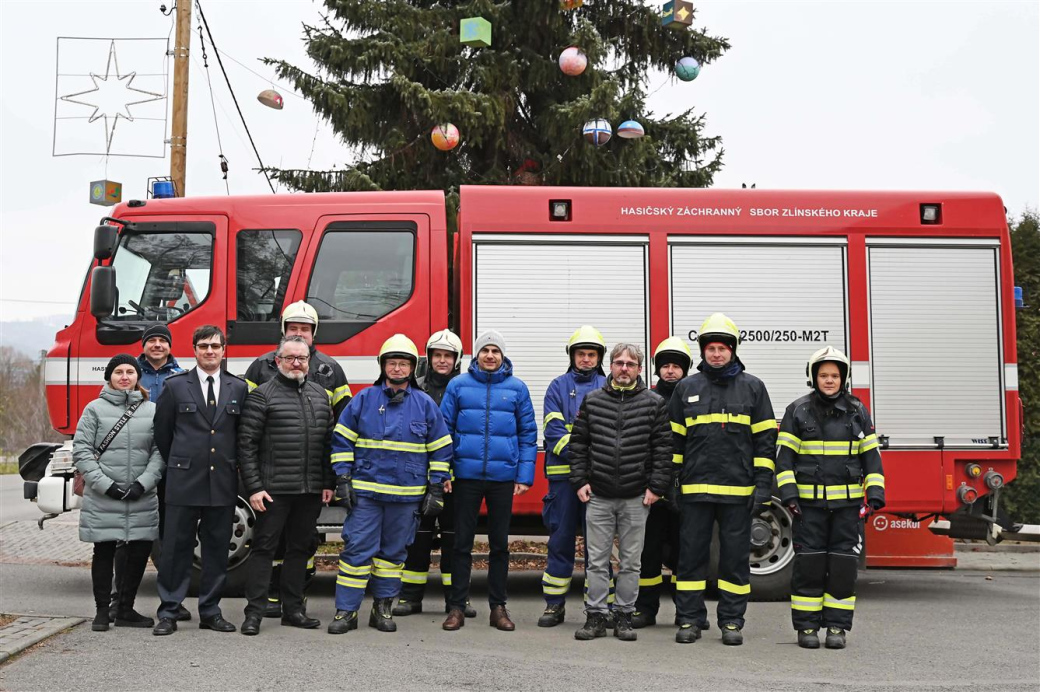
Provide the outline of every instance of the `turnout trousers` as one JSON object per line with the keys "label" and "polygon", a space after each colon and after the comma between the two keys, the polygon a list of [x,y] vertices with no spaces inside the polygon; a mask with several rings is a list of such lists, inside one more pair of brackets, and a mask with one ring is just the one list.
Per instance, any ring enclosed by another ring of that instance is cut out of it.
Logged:
{"label": "turnout trousers", "polygon": [[358,611],[368,586],[374,598],[397,598],[401,588],[401,578],[408,546],[414,538],[419,521],[420,502],[386,502],[362,495],[345,521],[342,533],[345,546],[340,556],[335,598],[337,610]]}
{"label": "turnout trousers", "polygon": [[661,595],[665,590],[662,566],[667,567],[672,575],[671,582],[676,580],[679,545],[679,533],[680,515],[667,507],[665,502],[657,502],[651,506],[647,520],[642,554],[638,597],[636,603],[636,612],[656,615],[659,611]]}
{"label": "turnout trousers", "polygon": [[794,521],[794,543],[795,555],[791,586],[792,623],[796,630],[836,627],[845,630],[851,629],[855,604],[855,590],[859,558],[863,548],[863,523],[859,516],[859,506],[830,509],[802,505],[802,517]]}
{"label": "turnout trousers", "polygon": [[[547,547],[547,565],[542,577],[543,596],[547,605],[563,605],[571,586],[576,554],[576,540],[579,530],[586,536],[586,515],[587,505],[578,499],[577,492],[567,480],[550,480],[548,492],[543,499],[542,519],[544,525],[549,532]],[[612,604],[614,600],[615,583],[611,566],[610,572],[608,602]],[[586,574],[584,585],[585,599],[588,599],[588,579]],[[583,555],[586,565],[588,561],[587,546]]]}
{"label": "turnout trousers", "polygon": [[455,541],[454,520],[454,502],[452,493],[445,493],[443,511],[435,517],[421,519],[414,540],[408,549],[403,571],[400,599],[414,603],[419,603],[423,600],[431,563],[431,553],[436,539],[440,537],[440,569],[445,598],[447,603],[451,584],[452,556]]}
{"label": "turnout trousers", "polygon": [[709,567],[713,525],[718,524],[719,547],[717,624],[721,627],[732,622],[742,629],[750,590],[750,532],[751,520],[748,503],[730,504],[698,501],[688,502],[682,504],[679,558],[675,600],[679,623],[706,626],[708,622],[705,600],[705,591]]}

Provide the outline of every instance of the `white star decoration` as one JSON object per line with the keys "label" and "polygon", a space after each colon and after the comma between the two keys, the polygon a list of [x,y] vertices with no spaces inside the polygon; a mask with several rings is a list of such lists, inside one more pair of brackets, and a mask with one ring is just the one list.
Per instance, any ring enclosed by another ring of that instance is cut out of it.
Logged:
{"label": "white star decoration", "polygon": [[[132,87],[136,72],[131,72],[125,75],[120,75],[116,53],[115,40],[111,42],[105,75],[101,76],[92,72],[89,75],[95,86],[91,89],[66,95],[59,97],[64,101],[94,108],[87,122],[92,123],[103,118],[105,126],[105,152],[109,154],[116,126],[121,117],[133,123],[134,119],[129,106],[137,105],[163,99],[166,95]],[[99,96],[107,96],[99,100],[104,106],[75,99],[78,97],[99,91]],[[140,99],[124,92],[134,92],[152,97]],[[115,67],[115,81],[109,82],[113,66]],[[109,104],[120,104],[111,110]]]}

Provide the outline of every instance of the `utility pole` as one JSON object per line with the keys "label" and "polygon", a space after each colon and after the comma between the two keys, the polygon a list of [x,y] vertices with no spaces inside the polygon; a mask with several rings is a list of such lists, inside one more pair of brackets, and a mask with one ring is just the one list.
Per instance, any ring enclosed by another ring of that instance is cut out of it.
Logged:
{"label": "utility pole", "polygon": [[171,177],[174,183],[175,195],[182,198],[185,194],[188,96],[191,5],[192,0],[176,0],[176,21],[174,53],[174,82],[172,100],[171,163]]}

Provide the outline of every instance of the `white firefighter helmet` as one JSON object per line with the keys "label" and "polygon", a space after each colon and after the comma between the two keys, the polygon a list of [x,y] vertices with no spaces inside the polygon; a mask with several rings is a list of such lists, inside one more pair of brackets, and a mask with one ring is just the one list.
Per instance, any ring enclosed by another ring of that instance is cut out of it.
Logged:
{"label": "white firefighter helmet", "polygon": [[451,352],[455,354],[454,370],[460,370],[463,351],[463,345],[460,338],[449,329],[445,329],[432,334],[429,338],[426,344],[425,353],[429,359],[431,349],[437,349]]}
{"label": "white firefighter helmet", "polygon": [[312,330],[312,334],[316,335],[319,321],[318,315],[316,311],[311,305],[304,301],[297,301],[285,307],[281,315],[281,328],[283,336],[286,330],[286,324],[290,322],[310,324],[313,326]]}
{"label": "white firefighter helmet", "polygon": [[676,363],[687,374],[692,364],[692,355],[688,346],[684,340],[678,337],[670,336],[661,342],[656,349],[653,358],[655,371],[659,376],[659,368],[662,363]]}
{"label": "white firefighter helmet", "polygon": [[708,343],[719,342],[726,344],[736,354],[739,343],[739,330],[733,321],[722,313],[714,313],[707,318],[701,326],[698,336],[698,343],[702,354]]}
{"label": "white firefighter helmet", "polygon": [[825,362],[834,362],[838,367],[841,375],[843,391],[850,389],[850,360],[844,353],[828,345],[812,354],[806,365],[807,386],[816,389],[816,373],[820,365]]}

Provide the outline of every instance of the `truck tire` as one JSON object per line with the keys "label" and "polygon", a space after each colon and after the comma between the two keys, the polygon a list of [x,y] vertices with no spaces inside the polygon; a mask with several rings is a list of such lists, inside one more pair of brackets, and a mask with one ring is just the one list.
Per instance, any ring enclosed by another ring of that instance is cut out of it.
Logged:
{"label": "truck tire", "polygon": [[[255,522],[255,516],[247,501],[239,496],[235,509],[231,540],[229,546],[229,556],[227,578],[223,595],[227,597],[239,597],[243,595],[246,581],[246,565],[250,552],[252,528]],[[189,588],[189,595],[197,596],[201,570],[201,563],[198,540],[196,545],[193,557],[191,582]],[[151,558],[157,569],[162,548],[160,540],[156,540],[152,545]]]}
{"label": "truck tire", "polygon": [[[751,570],[751,601],[761,602],[789,600],[790,594],[790,584],[793,567],[794,550],[793,535],[793,517],[787,508],[780,504],[779,498],[774,497],[771,505],[762,516],[763,525],[759,525],[759,530],[764,532],[768,527],[768,537],[764,543],[757,548],[753,543],[750,556]],[[714,527],[710,555],[709,578],[713,588],[717,580],[719,548],[717,527]]]}

